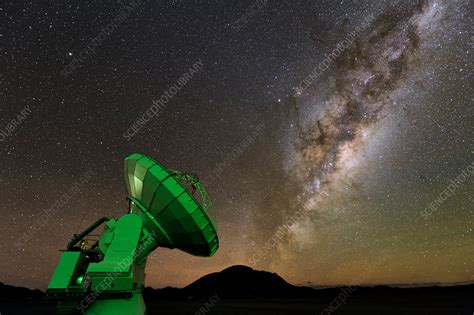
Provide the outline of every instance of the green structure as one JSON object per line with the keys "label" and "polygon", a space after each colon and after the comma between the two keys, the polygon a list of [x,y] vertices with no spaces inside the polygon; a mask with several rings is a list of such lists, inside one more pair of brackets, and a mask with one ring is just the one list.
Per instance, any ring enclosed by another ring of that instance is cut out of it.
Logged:
{"label": "green structure", "polygon": [[[64,250],[48,287],[47,298],[57,300],[57,314],[66,314],[81,312],[88,314],[112,314],[116,315],[127,314],[146,314],[146,309],[141,293],[144,286],[146,259],[157,247],[176,248],[196,256],[211,256],[217,251],[219,244],[216,227],[215,214],[209,197],[196,176],[168,169],[151,158],[139,153],[133,153],[124,160],[124,173],[128,196],[129,206],[128,213],[117,219],[101,218],[81,233],[75,235]],[[92,234],[98,227],[105,225],[100,235]]]}

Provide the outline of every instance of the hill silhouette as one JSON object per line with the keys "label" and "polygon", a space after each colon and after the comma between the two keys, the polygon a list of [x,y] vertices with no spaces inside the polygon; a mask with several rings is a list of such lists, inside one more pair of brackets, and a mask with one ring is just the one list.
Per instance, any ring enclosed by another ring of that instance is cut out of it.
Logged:
{"label": "hill silhouette", "polygon": [[2,284],[4,283],[0,282],[0,301],[6,300],[10,301],[17,300],[25,301],[23,300],[40,300],[43,296],[43,292],[39,290],[33,290],[26,288],[22,287],[18,287]]}
{"label": "hill silhouette", "polygon": [[184,288],[187,293],[191,293],[195,296],[199,296],[204,297],[210,294],[216,294],[223,298],[271,297],[298,297],[310,295],[314,292],[311,288],[295,286],[287,282],[281,277],[275,273],[264,271],[256,271],[249,267],[240,265],[236,265],[223,270],[219,272],[209,274],[192,283]]}
{"label": "hill silhouette", "polygon": [[[145,288],[143,293],[149,315],[158,314],[193,314],[212,297],[219,302],[213,305],[210,314],[245,314],[249,312],[257,314],[297,314],[304,313],[311,314],[327,311],[329,306],[343,296],[345,301],[339,304],[335,312],[353,314],[474,314],[474,284],[407,288],[383,286],[349,287],[318,288],[305,287],[292,285],[275,273],[255,270],[247,266],[237,265],[206,275],[183,288],[165,288],[159,289]],[[0,314],[53,314],[53,304],[43,301],[43,292],[6,285],[0,283]]]}
{"label": "hill silhouette", "polygon": [[257,271],[247,266],[239,265],[235,265],[218,272],[213,273],[206,275],[187,286],[181,289],[171,288],[158,289],[146,288],[144,291],[144,296],[157,299],[194,299],[207,298],[216,294],[221,298],[285,298],[308,297],[314,294],[314,290],[308,287],[301,287],[290,284],[277,274],[265,271]]}

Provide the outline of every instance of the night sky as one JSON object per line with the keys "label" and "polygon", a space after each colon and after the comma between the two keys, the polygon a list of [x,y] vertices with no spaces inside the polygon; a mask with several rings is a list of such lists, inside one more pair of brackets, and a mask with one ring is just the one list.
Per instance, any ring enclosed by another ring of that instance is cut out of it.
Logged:
{"label": "night sky", "polygon": [[[218,215],[220,249],[213,258],[197,258],[176,250],[157,249],[147,265],[147,286],[184,286],[199,277],[237,263],[276,272],[293,284],[329,285],[340,284],[448,283],[474,281],[474,161],[472,1],[263,1],[119,1],[81,1],[9,1],[1,4],[0,168],[1,236],[0,282],[45,290],[61,253],[73,233],[77,233],[104,215],[118,217],[127,211],[126,192],[122,177],[122,158],[133,152],[144,152],[170,168],[197,173],[213,199]],[[199,61],[203,65],[130,139],[126,132]],[[39,220],[72,187],[79,187],[53,215],[41,225]]]}

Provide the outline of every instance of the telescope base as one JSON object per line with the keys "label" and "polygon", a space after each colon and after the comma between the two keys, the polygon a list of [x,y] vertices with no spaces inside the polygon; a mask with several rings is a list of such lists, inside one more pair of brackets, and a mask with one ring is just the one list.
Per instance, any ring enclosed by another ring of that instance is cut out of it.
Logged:
{"label": "telescope base", "polygon": [[85,310],[83,314],[90,315],[108,315],[112,314],[117,315],[146,315],[146,307],[141,293],[135,293],[131,298],[127,299],[99,299],[95,301],[92,305]]}

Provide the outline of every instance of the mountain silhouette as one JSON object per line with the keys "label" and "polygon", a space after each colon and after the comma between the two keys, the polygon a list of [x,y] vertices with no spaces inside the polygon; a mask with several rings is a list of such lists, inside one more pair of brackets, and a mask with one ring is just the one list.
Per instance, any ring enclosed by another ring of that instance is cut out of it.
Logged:
{"label": "mountain silhouette", "polygon": [[40,300],[43,296],[43,292],[39,290],[33,290],[26,288],[22,287],[18,287],[2,284],[4,283],[0,282],[0,301],[7,300],[11,301],[14,300]]}
{"label": "mountain silhouette", "polygon": [[194,299],[207,298],[216,294],[221,298],[283,298],[302,297],[314,295],[314,290],[308,287],[301,287],[290,284],[277,274],[265,271],[257,271],[247,266],[239,265],[235,265],[218,272],[213,273],[206,275],[185,287],[181,289],[171,288],[158,289],[146,288],[144,292],[145,297],[152,297],[160,299]]}
{"label": "mountain silhouette", "polygon": [[[291,285],[276,273],[254,270],[248,266],[236,265],[217,272],[206,275],[183,288],[165,288],[159,289],[145,288],[143,294],[149,315],[160,314],[194,314],[213,297],[218,303],[213,304],[212,312],[219,314],[238,313],[243,310],[259,314],[292,314],[301,313],[310,314],[319,313],[330,308],[343,298],[344,302],[338,304],[342,311],[352,314],[377,314],[381,313],[400,314],[474,314],[474,284],[448,286],[436,286],[403,288],[399,287],[381,286],[314,288]],[[54,304],[43,299],[44,294],[39,290],[33,290],[0,284],[0,313],[5,314],[53,314]]]}
{"label": "mountain silhouette", "polygon": [[300,297],[314,292],[311,288],[295,286],[287,282],[281,277],[275,273],[264,271],[257,271],[247,266],[240,265],[236,265],[223,270],[219,272],[209,274],[188,285],[183,289],[190,295],[203,297],[215,294],[223,298],[230,297],[236,298],[255,297]]}

